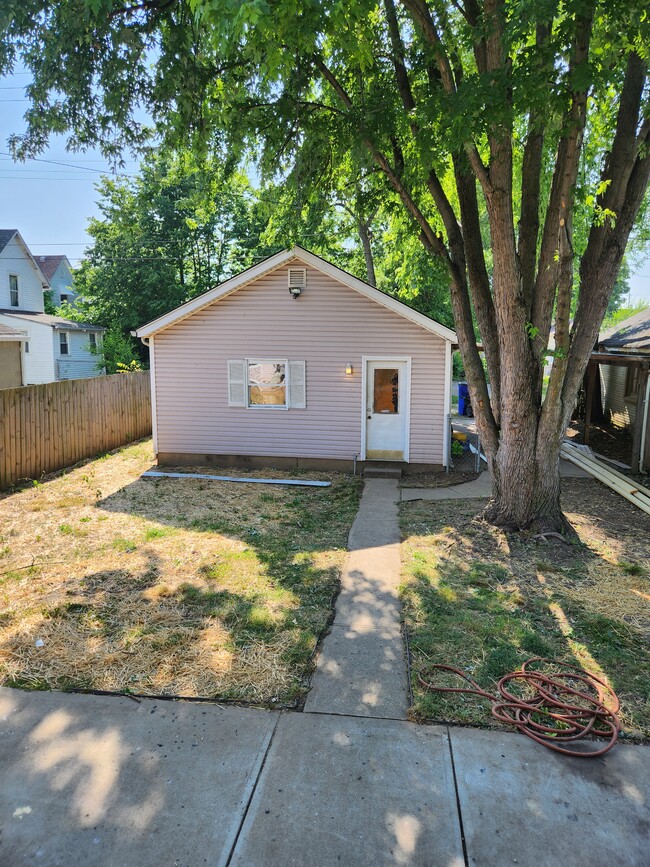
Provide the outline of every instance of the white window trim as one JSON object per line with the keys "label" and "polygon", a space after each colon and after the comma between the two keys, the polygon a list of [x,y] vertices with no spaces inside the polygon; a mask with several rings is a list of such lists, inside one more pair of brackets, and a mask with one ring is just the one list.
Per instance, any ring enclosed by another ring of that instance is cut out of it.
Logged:
{"label": "white window trim", "polygon": [[[288,359],[284,359],[275,357],[277,358],[246,358],[245,382],[246,408],[248,409],[269,411],[270,410],[285,411],[289,409],[289,390],[290,386],[289,379],[290,376]],[[285,405],[265,404],[250,404],[250,397],[249,366],[252,364],[285,364]]]}
{"label": "white window trim", "polygon": [[379,362],[388,364],[392,362],[405,363],[404,403],[404,410],[406,414],[405,423],[405,444],[403,462],[407,464],[410,460],[411,397],[411,372],[412,356],[384,355],[379,356],[373,355],[371,356],[362,356],[362,377],[361,408],[362,412],[361,419],[361,437],[360,460],[366,461],[367,439],[367,374],[368,362]]}
{"label": "white window trim", "polygon": [[97,334],[94,332],[89,332],[89,345],[93,348],[97,348],[98,346]]}
{"label": "white window trim", "polygon": [[[9,282],[9,306],[11,307],[20,308],[20,296],[19,275],[15,274],[8,274]],[[12,304],[12,278],[15,278],[16,284],[16,304]]]}

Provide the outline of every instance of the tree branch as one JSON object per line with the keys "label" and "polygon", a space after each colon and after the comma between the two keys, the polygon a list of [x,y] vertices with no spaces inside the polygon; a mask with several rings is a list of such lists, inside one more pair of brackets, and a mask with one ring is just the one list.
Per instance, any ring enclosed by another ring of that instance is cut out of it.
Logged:
{"label": "tree branch", "polygon": [[[574,192],[579,166],[579,160],[586,119],[587,89],[572,91],[570,107],[563,124],[563,133],[559,143],[548,206],[544,226],[533,297],[530,321],[537,330],[537,337],[533,340],[535,351],[540,355],[546,350],[559,274],[560,233],[567,222],[567,217],[573,206]],[[592,1],[582,17],[577,18],[573,50],[568,73],[570,81],[578,68],[588,62],[590,42],[594,11],[594,6]]]}
{"label": "tree branch", "polygon": [[[528,132],[523,154],[518,249],[523,294],[530,321],[536,267],[539,226],[539,217],[542,163],[545,129],[541,112],[531,111],[528,122]],[[549,36],[550,28],[547,23],[538,23],[536,29],[536,47],[539,52]]]}

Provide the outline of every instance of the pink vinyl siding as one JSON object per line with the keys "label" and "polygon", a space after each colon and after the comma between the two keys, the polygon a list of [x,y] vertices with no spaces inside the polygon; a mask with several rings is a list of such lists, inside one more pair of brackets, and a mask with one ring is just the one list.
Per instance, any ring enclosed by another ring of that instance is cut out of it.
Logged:
{"label": "pink vinyl siding", "polygon": [[[362,356],[408,356],[412,358],[410,462],[443,464],[445,360],[445,341],[315,269],[307,268],[307,288],[296,301],[289,295],[286,265],[154,335],[157,446],[160,453],[182,453],[348,459],[361,452],[362,393]],[[300,360],[306,362],[306,409],[249,409],[228,406],[228,360],[247,358]],[[346,363],[353,363],[353,376],[345,375]]]}

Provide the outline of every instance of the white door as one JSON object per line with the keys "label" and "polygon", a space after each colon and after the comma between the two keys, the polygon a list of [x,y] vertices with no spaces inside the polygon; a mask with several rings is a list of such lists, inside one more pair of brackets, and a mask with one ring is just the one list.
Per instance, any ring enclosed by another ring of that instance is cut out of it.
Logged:
{"label": "white door", "polygon": [[367,361],[366,378],[366,458],[370,460],[407,460],[407,416],[409,409],[407,373],[408,365],[406,361]]}

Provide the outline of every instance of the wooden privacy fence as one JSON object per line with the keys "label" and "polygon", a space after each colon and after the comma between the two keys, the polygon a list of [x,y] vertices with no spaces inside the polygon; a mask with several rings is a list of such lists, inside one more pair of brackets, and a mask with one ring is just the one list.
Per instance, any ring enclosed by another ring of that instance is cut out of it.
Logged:
{"label": "wooden privacy fence", "polygon": [[113,449],[152,433],[149,372],[134,372],[0,390],[0,489],[4,489],[21,480],[38,478],[42,474],[67,467],[85,458]]}

